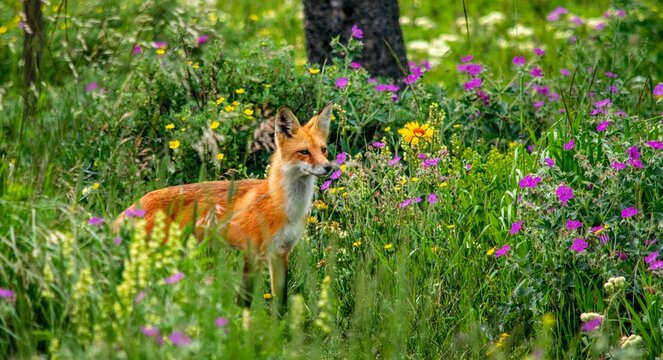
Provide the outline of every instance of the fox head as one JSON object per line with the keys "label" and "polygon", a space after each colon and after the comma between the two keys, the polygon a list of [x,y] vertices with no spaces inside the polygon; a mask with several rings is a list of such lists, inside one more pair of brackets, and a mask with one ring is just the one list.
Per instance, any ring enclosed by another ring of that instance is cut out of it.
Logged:
{"label": "fox head", "polygon": [[299,175],[313,175],[318,177],[327,175],[334,167],[328,160],[327,139],[329,133],[332,110],[332,104],[330,101],[318,114],[314,116],[302,127],[295,115],[286,107],[281,107],[278,111],[275,120],[275,141],[279,155],[285,166]]}

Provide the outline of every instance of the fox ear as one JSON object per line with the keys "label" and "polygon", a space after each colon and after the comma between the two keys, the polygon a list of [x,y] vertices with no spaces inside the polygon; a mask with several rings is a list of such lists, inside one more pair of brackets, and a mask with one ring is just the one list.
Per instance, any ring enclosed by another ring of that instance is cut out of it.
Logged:
{"label": "fox ear", "polygon": [[313,121],[312,127],[316,129],[319,132],[326,137],[329,135],[330,129],[330,122],[331,120],[333,103],[330,100],[316,116],[312,121]]}
{"label": "fox ear", "polygon": [[300,127],[300,125],[298,120],[291,110],[284,106],[278,109],[275,120],[275,133],[277,137],[281,135],[288,137],[292,137],[296,133]]}

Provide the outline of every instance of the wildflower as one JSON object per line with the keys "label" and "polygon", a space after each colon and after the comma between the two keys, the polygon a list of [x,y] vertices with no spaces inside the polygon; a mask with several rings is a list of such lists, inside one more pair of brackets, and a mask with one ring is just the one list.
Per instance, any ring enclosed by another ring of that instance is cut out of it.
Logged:
{"label": "wildflower", "polygon": [[609,235],[605,233],[604,233],[597,235],[598,240],[602,243],[600,244],[606,244],[609,240]]}
{"label": "wildflower", "polygon": [[517,234],[522,228],[523,222],[522,220],[515,222],[511,225],[510,234],[513,235]]}
{"label": "wildflower", "polygon": [[537,176],[533,176],[529,174],[524,177],[524,178],[520,180],[519,185],[520,188],[536,188],[539,183],[541,182],[541,178]]}
{"label": "wildflower", "polygon": [[478,76],[482,71],[482,66],[479,64],[469,63],[465,63],[467,64],[461,64],[457,66],[457,70],[460,72],[464,72],[474,77]]}
{"label": "wildflower", "polygon": [[580,238],[575,238],[577,239],[574,239],[571,248],[570,246],[570,250],[575,251],[579,253],[583,252],[588,246],[588,244],[585,240]]}
{"label": "wildflower", "polygon": [[169,337],[170,341],[175,345],[179,347],[185,347],[191,344],[192,340],[183,332],[179,331],[174,331]]}
{"label": "wildflower", "polygon": [[132,52],[134,55],[138,55],[138,54],[142,53],[142,47],[139,45],[135,45],[132,51]]}
{"label": "wildflower", "polygon": [[145,213],[145,211],[146,210],[142,209],[132,207],[125,210],[124,214],[126,217],[133,218],[140,218],[144,217]]}
{"label": "wildflower", "polygon": [[308,72],[313,75],[320,73],[320,69],[318,68],[310,68],[309,67]]}
{"label": "wildflower", "polygon": [[134,303],[138,304],[139,303],[143,301],[147,294],[146,291],[140,291],[134,298]]}
{"label": "wildflower", "polygon": [[0,289],[0,298],[8,299],[11,301],[15,301],[16,297],[16,295],[14,291],[9,289],[1,288]]}
{"label": "wildflower", "polygon": [[574,148],[575,144],[575,140],[573,139],[572,138],[569,142],[564,144],[563,147],[564,149],[568,151]]}
{"label": "wildflower", "polygon": [[216,100],[216,104],[219,105],[220,105],[225,101],[225,97],[222,96],[220,97]]}
{"label": "wildflower", "polygon": [[524,56],[515,56],[512,61],[513,64],[517,66],[521,66],[525,64],[526,60]]}
{"label": "wildflower", "polygon": [[331,182],[331,180],[325,180],[321,186],[320,185],[320,190],[324,191],[330,188]]}
{"label": "wildflower", "polygon": [[371,146],[375,148],[380,149],[384,148],[387,145],[383,142],[376,141],[376,142],[371,143]]}
{"label": "wildflower", "polygon": [[225,106],[224,111],[229,112],[233,112],[235,109],[235,107],[229,104],[230,105],[226,105],[226,108]]}
{"label": "wildflower", "polygon": [[351,62],[350,67],[351,68],[356,70],[357,69],[361,68],[361,64],[357,62],[353,62],[355,61]]}
{"label": "wildflower", "polygon": [[348,84],[348,79],[344,77],[340,77],[342,78],[338,78],[335,83],[335,86],[341,89],[345,88]]}
{"label": "wildflower", "polygon": [[268,300],[272,299],[273,297],[274,296],[270,293],[264,293],[263,295],[263,299]]}
{"label": "wildflower", "polygon": [[218,128],[220,124],[219,121],[213,121],[210,125],[210,129],[214,129]]}
{"label": "wildflower", "polygon": [[167,130],[171,130],[175,128],[175,125],[172,123],[165,125],[165,129]]}
{"label": "wildflower", "polygon": [[663,97],[663,83],[659,83],[654,87],[653,91],[653,95],[658,98]]}
{"label": "wildflower", "polygon": [[98,87],[98,83],[94,81],[89,83],[88,83],[85,88],[85,92],[91,92],[97,89]]}
{"label": "wildflower", "polygon": [[471,61],[473,60],[473,56],[472,55],[469,55],[461,57],[461,61],[462,63],[466,63]]}
{"label": "wildflower", "polygon": [[612,168],[618,170],[622,170],[626,168],[626,164],[624,163],[618,162],[614,161],[616,162],[612,162],[611,165]]}
{"label": "wildflower", "polygon": [[663,269],[663,260],[658,260],[651,263],[648,269],[652,271]]}
{"label": "wildflower", "polygon": [[357,247],[361,246],[362,242],[360,241],[356,241],[352,243],[352,245],[353,247]]}
{"label": "wildflower", "polygon": [[363,37],[363,32],[356,24],[352,26],[351,31],[351,36],[357,39],[362,39]]}
{"label": "wildflower", "polygon": [[160,56],[164,55],[166,51],[165,50],[164,48],[160,48],[156,50],[156,54]]}
{"label": "wildflower", "polygon": [[473,79],[465,83],[464,84],[463,86],[466,91],[470,91],[473,89],[475,89],[481,87],[482,83],[482,80],[479,78],[473,78]]}
{"label": "wildflower", "polygon": [[642,343],[642,337],[638,335],[633,334],[629,336],[628,337],[624,336],[620,339],[620,345],[621,349],[635,348],[639,348],[641,343]]}
{"label": "wildflower", "polygon": [[539,48],[534,48],[534,53],[538,56],[543,56],[545,55],[545,51],[543,49]]}
{"label": "wildflower", "polygon": [[397,164],[401,159],[398,155],[395,155],[392,159],[388,161],[389,166],[393,166]]}
{"label": "wildflower", "polygon": [[180,281],[184,278],[184,274],[182,272],[178,272],[173,275],[164,279],[164,283],[167,284],[174,284]]}
{"label": "wildflower", "polygon": [[663,142],[657,141],[649,141],[645,144],[653,148],[658,150],[663,149]]}
{"label": "wildflower", "polygon": [[433,135],[434,131],[428,124],[419,125],[418,122],[408,122],[405,127],[399,130],[398,132],[403,138],[405,142],[409,145],[417,145],[421,139],[428,141],[430,141]]}
{"label": "wildflower", "polygon": [[385,245],[382,247],[386,250],[391,250],[393,248],[393,244],[391,243],[389,243]]}
{"label": "wildflower", "polygon": [[349,155],[345,152],[340,152],[342,153],[337,154],[335,162],[339,165],[343,164],[346,160],[347,161]]}
{"label": "wildflower", "polygon": [[604,121],[600,123],[599,123],[596,128],[597,132],[601,132],[605,131],[610,124],[612,122],[608,121]]}
{"label": "wildflower", "polygon": [[490,256],[494,254],[496,250],[496,249],[497,248],[493,247],[489,249],[486,253],[487,256]]}
{"label": "wildflower", "polygon": [[471,164],[467,163],[469,164],[465,164],[464,167],[464,168],[466,171],[470,171],[472,167]]}
{"label": "wildflower", "polygon": [[574,198],[573,189],[569,187],[562,185],[560,185],[556,190],[556,195],[563,206],[566,206],[568,201]]}
{"label": "wildflower", "polygon": [[246,108],[243,112],[246,116],[250,117],[254,114],[254,110],[250,108]]}
{"label": "wildflower", "polygon": [[605,284],[604,282],[604,289],[609,292],[617,291],[624,288],[625,283],[625,279],[623,276],[609,278]]}
{"label": "wildflower", "polygon": [[223,317],[217,317],[214,322],[216,327],[225,327],[228,325],[229,321],[227,318]]}
{"label": "wildflower", "polygon": [[169,148],[172,149],[177,149],[180,145],[180,141],[178,140],[173,140],[169,141]]}
{"label": "wildflower", "polygon": [[455,225],[454,224],[451,224],[447,225],[447,227],[449,230],[453,230],[455,227]]}
{"label": "wildflower", "polygon": [[657,259],[659,255],[659,251],[655,251],[653,252],[652,252],[645,257],[644,258],[644,262],[647,264],[649,264],[653,262]]}
{"label": "wildflower", "polygon": [[603,319],[602,315],[598,317],[594,318],[583,323],[581,327],[582,331],[585,332],[590,332],[594,330],[602,324]]}
{"label": "wildflower", "polygon": [[244,93],[245,93],[245,89],[243,88],[238,88],[240,89],[236,89],[235,92],[236,94],[240,95]]}
{"label": "wildflower", "polygon": [[578,16],[574,16],[571,18],[571,22],[577,26],[582,26],[583,24],[583,23],[582,19]]}
{"label": "wildflower", "polygon": [[311,224],[313,224],[317,223],[317,219],[313,216],[310,216],[307,218],[307,222]]}
{"label": "wildflower", "polygon": [[120,236],[116,236],[113,240],[113,244],[117,246],[120,246],[122,241],[122,238]]}
{"label": "wildflower", "polygon": [[555,160],[551,158],[545,158],[544,161],[545,162],[547,166],[551,168],[555,166]]}
{"label": "wildflower", "polygon": [[403,208],[408,206],[412,204],[413,200],[411,199],[407,199],[403,201],[398,205],[399,208]]}
{"label": "wildflower", "polygon": [[507,244],[506,244],[501,247],[501,248],[496,250],[494,254],[495,257],[498,258],[502,256],[506,255],[511,248],[512,247]]}
{"label": "wildflower", "polygon": [[197,40],[198,45],[200,45],[204,44],[208,41],[209,37],[208,35],[202,35],[198,37]]}
{"label": "wildflower", "polygon": [[220,161],[224,160],[225,156],[223,153],[218,153],[216,156],[216,160]]}
{"label": "wildflower", "polygon": [[438,202],[438,197],[435,193],[432,193],[428,194],[427,200],[429,204],[434,204]]}
{"label": "wildflower", "polygon": [[571,230],[576,229],[582,227],[582,223],[581,221],[569,219],[566,224],[567,229]]}
{"label": "wildflower", "polygon": [[563,7],[557,7],[545,17],[550,22],[554,22],[559,20],[561,15],[569,13],[567,9]]}
{"label": "wildflower", "polygon": [[545,105],[545,101],[538,101],[533,103],[533,108],[537,110],[544,106]]}
{"label": "wildflower", "polygon": [[611,85],[608,87],[608,91],[614,94],[618,93],[619,91],[619,90],[616,86],[612,85]]}
{"label": "wildflower", "polygon": [[425,168],[433,167],[437,165],[440,159],[438,158],[432,158],[424,160],[423,165],[424,169]]}
{"label": "wildflower", "polygon": [[560,69],[560,74],[564,76],[571,76],[571,75],[570,71],[564,68]]}
{"label": "wildflower", "polygon": [[152,42],[152,46],[156,49],[165,49],[167,46],[167,42],[163,41],[155,41],[157,42]]}
{"label": "wildflower", "polygon": [[331,175],[329,178],[332,180],[335,180],[340,178],[342,173],[342,171],[340,170],[335,170]]}
{"label": "wildflower", "polygon": [[148,327],[141,327],[141,331],[145,336],[154,338],[154,339],[159,345],[163,344],[163,338],[162,338],[160,330],[158,328]]}
{"label": "wildflower", "polygon": [[634,207],[628,207],[630,208],[626,208],[621,211],[621,215],[623,219],[629,218],[636,215],[638,212],[638,210]]}
{"label": "wildflower", "polygon": [[530,75],[534,77],[544,77],[541,68],[537,67],[535,67],[530,71]]}
{"label": "wildflower", "polygon": [[101,225],[105,222],[104,218],[98,217],[93,217],[95,216],[91,217],[90,218],[88,222],[89,225],[93,225],[96,226]]}

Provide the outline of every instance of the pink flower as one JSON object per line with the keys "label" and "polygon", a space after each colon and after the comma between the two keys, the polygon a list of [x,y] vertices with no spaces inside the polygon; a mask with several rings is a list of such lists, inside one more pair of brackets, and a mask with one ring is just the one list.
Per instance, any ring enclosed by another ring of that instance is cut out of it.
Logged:
{"label": "pink flower", "polygon": [[398,205],[399,208],[403,208],[409,206],[414,201],[411,199],[407,199],[403,201]]}
{"label": "pink flower", "polygon": [[463,86],[466,91],[470,91],[473,89],[481,87],[482,84],[482,80],[479,78],[475,78],[465,83]]}
{"label": "pink flower", "polygon": [[515,235],[516,234],[522,229],[523,222],[521,219],[520,221],[514,222],[511,227],[510,232],[511,235]]}
{"label": "pink flower", "polygon": [[337,154],[335,162],[339,165],[343,164],[346,160],[347,161],[349,154],[346,152],[342,152],[338,154]]}
{"label": "pink flower", "polygon": [[0,289],[0,298],[8,299],[11,301],[15,301],[16,297],[16,295],[14,291],[9,289],[1,288]]}
{"label": "pink flower", "polygon": [[583,252],[588,246],[588,244],[585,240],[580,238],[573,239],[573,243],[569,250],[575,251],[579,253]]}
{"label": "pink flower", "polygon": [[564,68],[560,69],[560,74],[564,76],[569,76],[571,75],[570,71]]}
{"label": "pink flower", "polygon": [[538,101],[533,103],[533,108],[538,110],[539,109],[544,106],[545,102],[546,101]]}
{"label": "pink flower", "polygon": [[628,207],[630,208],[626,208],[621,211],[621,217],[624,219],[629,218],[638,214],[638,210],[634,207]]}
{"label": "pink flower", "polygon": [[663,97],[663,83],[659,83],[654,87],[653,91],[653,95],[656,97]]}
{"label": "pink flower", "polygon": [[645,144],[653,148],[658,150],[663,149],[663,142],[657,141],[649,141]]}
{"label": "pink flower", "polygon": [[541,68],[537,67],[534,67],[530,72],[531,76],[536,77],[544,77]]}
{"label": "pink flower", "polygon": [[652,271],[663,269],[663,260],[658,260],[651,263],[648,269]]}
{"label": "pink flower", "polygon": [[546,16],[546,18],[549,22],[553,22],[559,20],[561,15],[569,13],[567,9],[563,7],[557,7],[551,12]]}
{"label": "pink flower", "polygon": [[134,55],[138,55],[138,54],[142,53],[142,49],[141,45],[137,45],[139,44],[135,45],[132,51],[132,52]]}
{"label": "pink flower", "polygon": [[94,216],[89,219],[88,224],[91,225],[97,226],[101,225],[105,222],[104,218],[98,217],[94,217]]}
{"label": "pink flower", "polygon": [[351,36],[357,39],[362,39],[363,37],[363,32],[356,24],[352,26],[351,31]]}
{"label": "pink flower", "polygon": [[545,158],[544,161],[547,166],[551,168],[555,166],[555,160],[551,158]]}
{"label": "pink flower", "polygon": [[88,83],[85,88],[85,92],[91,92],[97,89],[98,87],[98,83],[95,81]]}
{"label": "pink flower", "polygon": [[331,180],[325,180],[321,186],[320,185],[320,190],[323,191],[324,191],[330,188],[331,182]]}
{"label": "pink flower", "polygon": [[215,319],[215,326],[218,327],[225,327],[228,325],[229,321],[227,318],[223,317],[218,317],[216,318]]}
{"label": "pink flower", "polygon": [[601,132],[605,131],[610,124],[612,122],[608,121],[604,121],[600,123],[599,123],[596,128],[597,132]]}
{"label": "pink flower", "polygon": [[384,148],[387,145],[383,142],[376,141],[372,143],[371,142],[371,146],[375,148],[380,149]]}
{"label": "pink flower", "polygon": [[154,338],[154,340],[160,345],[164,344],[163,343],[163,338],[159,329],[157,328],[147,327],[143,327],[142,326],[141,331],[145,336]]}
{"label": "pink flower", "polygon": [[471,61],[473,60],[473,56],[472,55],[469,55],[461,57],[461,61],[462,63],[466,63]]}
{"label": "pink flower", "polygon": [[138,217],[142,218],[145,214],[145,210],[143,209],[133,208],[133,207],[126,210],[125,209],[124,215],[127,217],[131,218]]}
{"label": "pink flower", "polygon": [[163,41],[155,41],[157,42],[152,42],[152,46],[156,49],[163,49],[167,47],[167,42]]}
{"label": "pink flower", "polygon": [[533,50],[536,55],[539,56],[543,56],[545,55],[545,51],[540,48],[536,48]]}
{"label": "pink flower", "polygon": [[333,172],[329,178],[332,180],[335,180],[340,178],[341,177],[342,171],[339,169]]}
{"label": "pink flower", "polygon": [[562,204],[564,206],[566,206],[568,201],[574,198],[574,196],[572,188],[562,185],[560,185],[556,190],[556,194],[559,200]]}
{"label": "pink flower", "polygon": [[209,37],[208,35],[202,35],[198,37],[197,40],[198,45],[200,45],[204,44],[208,41]]}
{"label": "pink flower", "polygon": [[432,158],[424,160],[423,165],[424,169],[425,168],[433,167],[437,165],[440,159],[438,158]]}
{"label": "pink flower", "polygon": [[512,61],[513,64],[517,66],[521,66],[525,64],[526,62],[526,60],[524,56],[515,56]]}
{"label": "pink flower", "polygon": [[335,86],[341,89],[345,88],[348,84],[348,79],[344,77],[340,77],[342,78],[338,78],[335,83]]}
{"label": "pink flower", "polygon": [[571,22],[577,26],[582,26],[583,24],[583,23],[582,19],[578,16],[574,16],[571,18]]}
{"label": "pink flower", "polygon": [[520,188],[536,188],[539,183],[541,182],[541,178],[537,176],[533,176],[529,174],[524,177],[524,178],[520,180],[519,185]]}
{"label": "pink flower", "polygon": [[479,64],[469,63],[465,63],[467,64],[461,64],[457,66],[457,70],[460,72],[464,72],[474,77],[478,76],[482,71],[482,66]]}
{"label": "pink flower", "polygon": [[567,219],[567,223],[566,225],[567,229],[571,230],[576,229],[582,227],[582,223],[581,221],[569,219],[568,221]]}
{"label": "pink flower", "polygon": [[615,162],[617,161],[613,162],[612,161],[611,166],[612,168],[618,170],[622,170],[626,168],[626,164],[619,162]]}
{"label": "pink flower", "polygon": [[494,254],[495,257],[498,258],[503,256],[506,255],[511,248],[508,244],[506,244],[501,247],[501,248],[496,250]]}
{"label": "pink flower", "polygon": [[649,254],[644,258],[644,262],[647,264],[649,264],[655,261],[656,261],[657,258],[659,254],[659,251],[654,251]]}
{"label": "pink flower", "polygon": [[361,68],[361,64],[357,62],[353,62],[355,61],[351,62],[350,67],[353,69],[357,69]]}
{"label": "pink flower", "polygon": [[564,149],[568,151],[573,149],[575,146],[575,140],[573,139],[572,138],[569,142],[564,144],[563,147]]}
{"label": "pink flower", "polygon": [[122,238],[120,236],[116,236],[113,240],[113,244],[117,246],[120,246],[122,241]]}
{"label": "pink flower", "polygon": [[395,155],[392,159],[388,161],[389,166],[393,166],[397,164],[401,159],[398,155]]}
{"label": "pink flower", "polygon": [[179,331],[174,331],[169,337],[170,341],[175,345],[179,347],[185,347],[191,344],[192,340],[183,332]]}
{"label": "pink flower", "polygon": [[598,317],[596,318],[583,323],[581,327],[582,331],[585,332],[590,332],[594,330],[601,325],[602,321],[603,321],[603,317]]}
{"label": "pink flower", "polygon": [[184,274],[182,272],[178,272],[173,275],[164,279],[164,283],[167,284],[174,284],[180,281],[184,278]]}
{"label": "pink flower", "polygon": [[147,294],[147,292],[145,291],[140,291],[134,298],[134,303],[138,304],[139,303],[143,301]]}
{"label": "pink flower", "polygon": [[438,202],[438,197],[435,193],[431,193],[427,195],[427,200],[429,204],[434,204]]}

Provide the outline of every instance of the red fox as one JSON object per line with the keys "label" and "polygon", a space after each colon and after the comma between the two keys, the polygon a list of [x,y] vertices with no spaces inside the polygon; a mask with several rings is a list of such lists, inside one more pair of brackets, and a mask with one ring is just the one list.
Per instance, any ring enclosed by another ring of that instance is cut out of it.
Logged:
{"label": "red fox", "polygon": [[[212,223],[220,224],[223,238],[232,246],[245,249],[245,265],[238,302],[246,307],[250,307],[254,274],[268,261],[272,292],[280,302],[281,310],[287,305],[287,284],[288,256],[295,243],[303,236],[307,217],[311,207],[316,178],[329,174],[335,166],[327,160],[328,152],[326,142],[329,132],[332,110],[331,101],[303,127],[287,107],[280,107],[275,118],[275,139],[276,149],[272,157],[268,176],[265,180],[250,179],[235,181],[214,181],[175,186],[153,191],[142,197],[138,203],[131,206],[127,211],[145,210],[146,232],[151,233],[156,212],[163,211],[166,215],[166,226],[175,221],[182,227],[192,224],[196,235],[200,238]],[[115,222],[116,230],[124,218],[122,213]]]}

